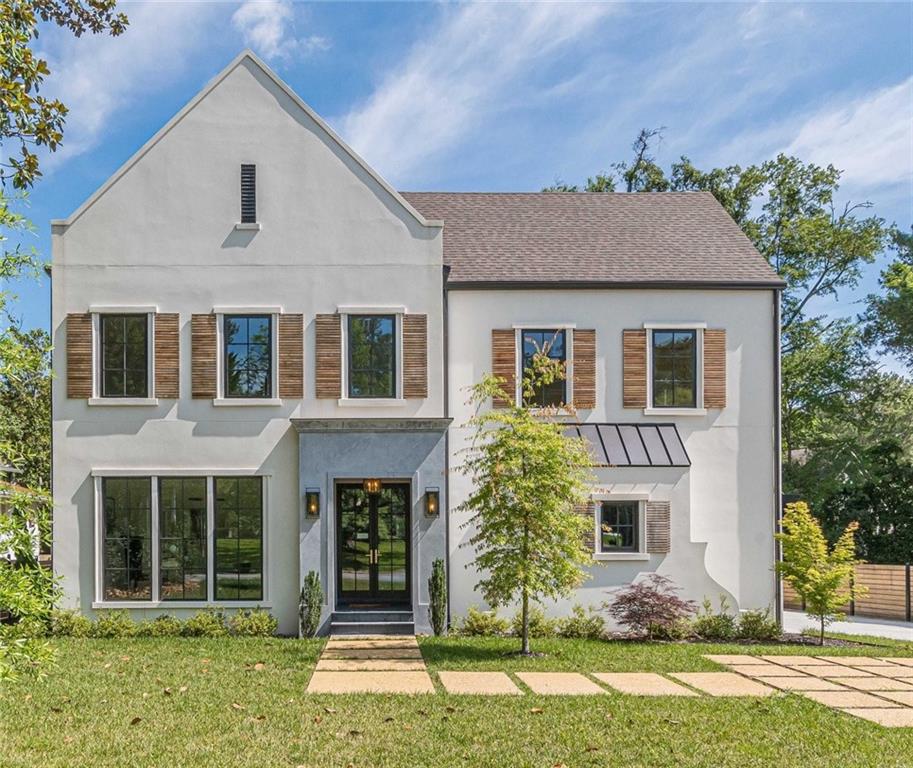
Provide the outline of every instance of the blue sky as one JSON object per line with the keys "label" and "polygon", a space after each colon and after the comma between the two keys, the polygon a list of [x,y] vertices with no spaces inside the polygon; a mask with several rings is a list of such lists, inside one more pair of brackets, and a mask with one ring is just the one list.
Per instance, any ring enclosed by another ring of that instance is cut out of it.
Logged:
{"label": "blue sky", "polygon": [[[44,161],[45,176],[34,188],[27,212],[37,229],[27,241],[49,257],[49,219],[67,216],[245,46],[256,51],[375,168],[397,188],[415,190],[537,190],[558,178],[576,183],[629,155],[630,144],[640,127],[667,127],[657,158],[664,164],[685,153],[699,166],[758,162],[782,151],[845,169],[841,200],[871,200],[876,214],[907,227],[913,222],[913,4],[682,4],[591,4],[299,3],[251,0],[243,3],[122,2],[132,24],[121,38],[72,38],[56,28],[43,28],[38,47],[53,69],[45,92],[61,97],[70,108],[63,149]],[[48,326],[49,290],[46,282],[20,285],[18,311],[26,326]],[[859,290],[817,309],[843,315],[859,311],[858,299],[876,288],[879,265],[872,266]]]}

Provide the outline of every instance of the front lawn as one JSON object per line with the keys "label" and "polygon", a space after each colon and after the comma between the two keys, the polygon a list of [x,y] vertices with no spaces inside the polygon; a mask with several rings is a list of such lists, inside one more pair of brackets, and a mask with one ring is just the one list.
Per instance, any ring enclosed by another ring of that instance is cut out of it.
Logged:
{"label": "front lawn", "polygon": [[[0,764],[5,768],[44,766],[108,768],[226,766],[473,766],[675,766],[840,768],[908,766],[913,752],[913,729],[886,729],[788,694],[768,699],[671,699],[631,697],[612,693],[602,697],[462,697],[448,696],[306,695],[304,690],[323,642],[279,639],[210,639],[166,638],[121,640],[58,640],[58,665],[48,678],[0,687]],[[545,658],[521,660],[502,656],[516,641],[495,639],[427,639],[420,642],[430,669],[491,669],[680,671],[717,668],[700,657],[705,653],[816,653],[816,648],[630,644],[556,640],[534,641],[534,648],[551,654]],[[897,648],[827,649],[827,654],[893,655],[903,652]]]}

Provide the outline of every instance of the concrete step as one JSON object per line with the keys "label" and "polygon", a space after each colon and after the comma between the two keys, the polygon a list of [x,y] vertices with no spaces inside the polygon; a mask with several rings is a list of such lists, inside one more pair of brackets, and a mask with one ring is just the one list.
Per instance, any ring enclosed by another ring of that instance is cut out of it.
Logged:
{"label": "concrete step", "polygon": [[352,623],[359,622],[375,623],[380,622],[392,622],[396,623],[407,622],[413,622],[413,615],[412,611],[406,610],[341,610],[332,612],[331,619],[332,622]]}
{"label": "concrete step", "polygon": [[414,621],[334,621],[330,625],[330,635],[415,635]]}

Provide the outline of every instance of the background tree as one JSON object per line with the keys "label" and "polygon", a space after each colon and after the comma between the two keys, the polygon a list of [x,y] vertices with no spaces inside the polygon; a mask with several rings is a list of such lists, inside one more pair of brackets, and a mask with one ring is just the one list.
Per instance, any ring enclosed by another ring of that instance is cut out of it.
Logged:
{"label": "background tree", "polygon": [[583,440],[564,438],[562,424],[554,420],[555,409],[535,409],[526,406],[537,388],[564,376],[563,365],[540,350],[523,379],[523,403],[511,407],[492,409],[487,407],[493,397],[512,402],[513,397],[504,390],[504,381],[489,375],[471,389],[470,401],[478,409],[469,423],[475,434],[461,470],[471,478],[474,491],[458,509],[471,515],[465,526],[472,530],[468,543],[477,552],[473,564],[482,575],[477,586],[490,606],[497,607],[520,601],[522,631],[521,654],[529,654],[529,602],[566,596],[585,579],[583,567],[592,561],[591,554],[583,545],[584,534],[593,524],[575,511],[575,505],[585,502],[591,461]]}
{"label": "background tree", "polygon": [[783,560],[776,564],[777,571],[802,599],[809,616],[820,622],[819,643],[823,645],[827,623],[844,618],[843,608],[849,601],[865,594],[865,589],[853,585],[852,576],[855,565],[862,561],[856,560],[854,535],[858,525],[852,521],[830,549],[819,523],[812,515],[804,501],[787,505],[781,524],[782,532],[775,535],[782,546]]}
{"label": "background tree", "polygon": [[894,228],[891,237],[896,257],[881,274],[880,283],[885,295],[870,295],[868,299],[868,309],[864,317],[867,339],[881,344],[884,350],[895,355],[904,362],[909,371],[913,374],[913,231],[904,233]]}

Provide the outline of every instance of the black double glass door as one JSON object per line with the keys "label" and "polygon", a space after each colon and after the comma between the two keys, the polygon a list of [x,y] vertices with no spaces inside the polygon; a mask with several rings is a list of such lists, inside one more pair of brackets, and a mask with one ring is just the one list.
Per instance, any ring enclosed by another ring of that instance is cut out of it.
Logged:
{"label": "black double glass door", "polygon": [[408,483],[385,483],[377,493],[367,493],[361,484],[341,484],[337,484],[337,582],[340,603],[351,606],[361,604],[409,604],[409,569],[410,565],[409,514],[410,487]]}

